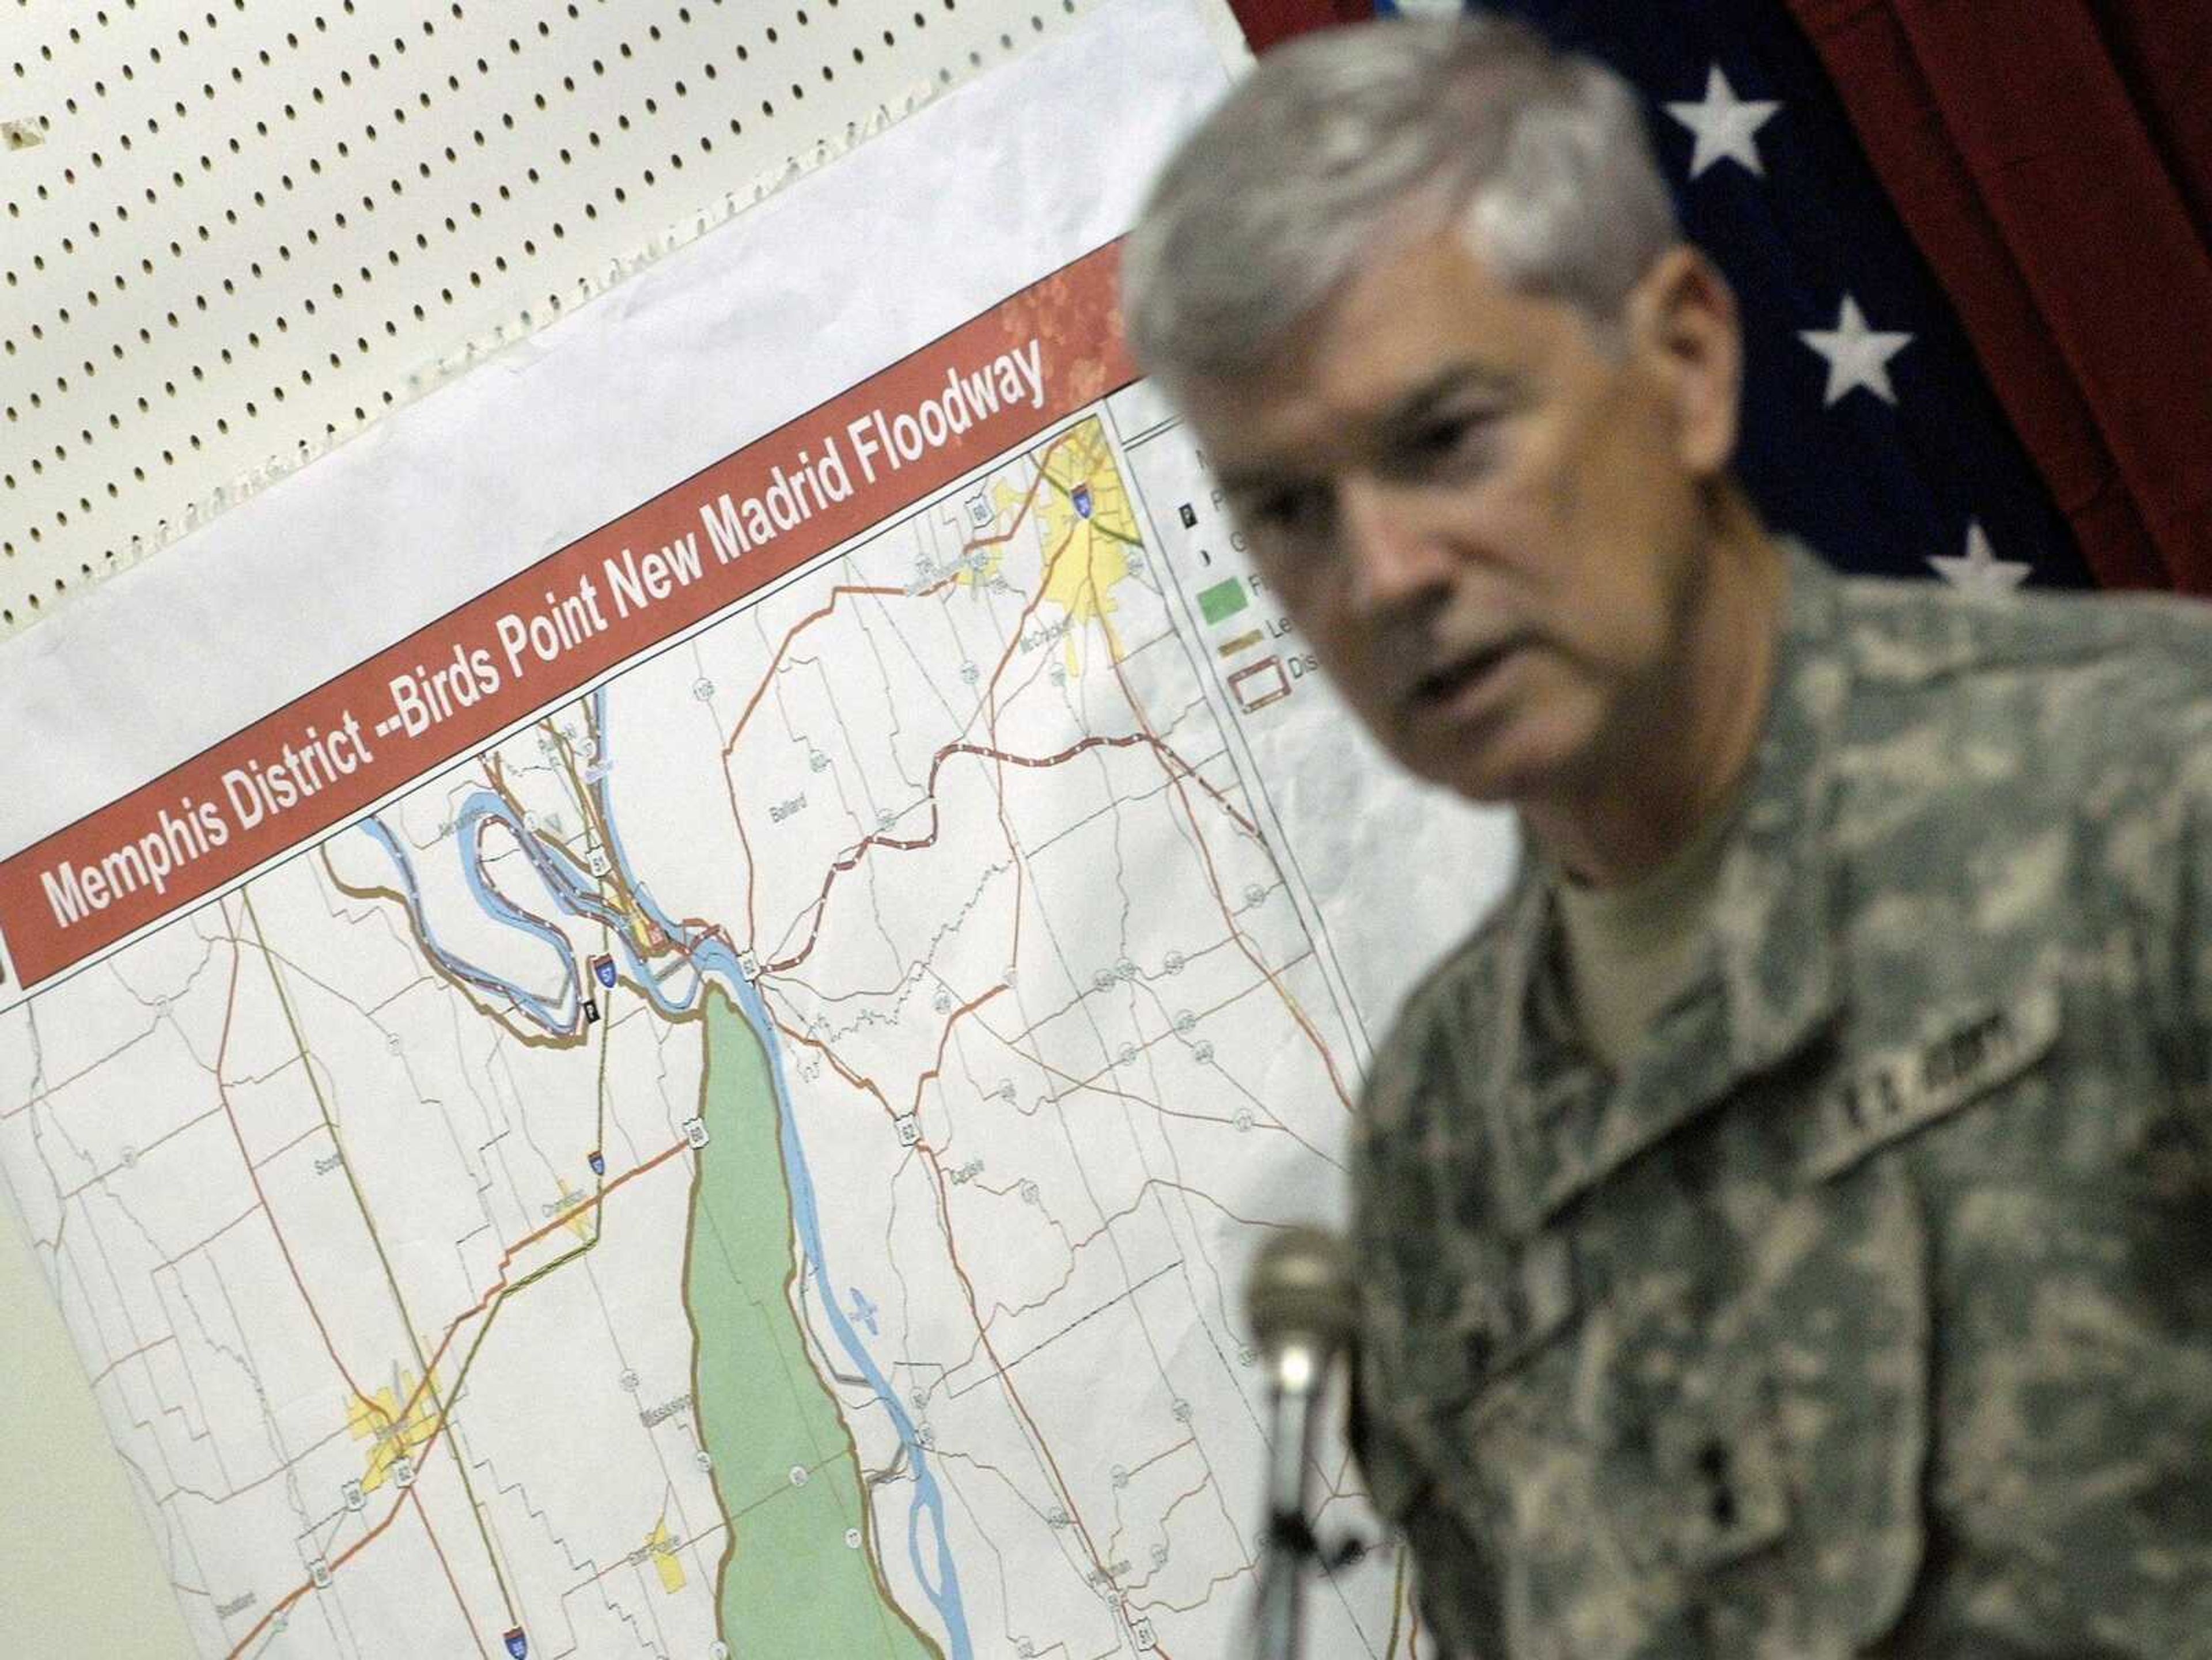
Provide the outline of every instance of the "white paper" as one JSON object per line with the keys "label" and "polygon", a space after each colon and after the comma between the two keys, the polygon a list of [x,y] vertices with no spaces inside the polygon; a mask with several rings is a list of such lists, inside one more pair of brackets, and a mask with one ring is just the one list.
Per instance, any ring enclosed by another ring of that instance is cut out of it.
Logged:
{"label": "white paper", "polygon": [[[1341,1214],[1344,1142],[1365,1063],[1407,985],[1493,897],[1512,856],[1501,823],[1414,789],[1360,739],[1234,557],[1194,448],[1146,387],[1070,404],[1090,347],[1054,327],[1050,274],[1097,270],[1167,148],[1226,85],[1204,29],[1176,0],[1121,0],[1062,42],[949,100],[0,649],[0,724],[14,734],[0,840],[19,867],[66,826],[110,851],[49,857],[0,924],[19,971],[148,901],[156,858],[181,894],[287,812],[315,827],[183,906],[49,970],[0,1012],[0,1167],[58,1297],[204,1653],[898,1654],[1227,1653],[1252,1589],[1267,1404],[1238,1304],[1244,1262],[1272,1225]],[[899,422],[927,436],[926,404],[1010,440],[793,570],[678,627],[653,621],[808,535],[714,503],[732,454],[810,458],[824,524],[841,476],[895,493]],[[544,701],[325,824],[273,793],[279,740],[324,756],[283,764],[337,795],[348,751],[288,715],[375,659],[351,754],[435,744],[475,672]],[[1407,1618],[1393,1549],[1316,1589],[1311,1652],[1382,1656]],[[1324,1529],[1362,1524],[1352,1474],[1333,1444],[1317,1478]],[[628,656],[572,677],[626,605],[641,622]],[[865,407],[909,352],[927,372]],[[427,625],[420,665],[389,649]]]}

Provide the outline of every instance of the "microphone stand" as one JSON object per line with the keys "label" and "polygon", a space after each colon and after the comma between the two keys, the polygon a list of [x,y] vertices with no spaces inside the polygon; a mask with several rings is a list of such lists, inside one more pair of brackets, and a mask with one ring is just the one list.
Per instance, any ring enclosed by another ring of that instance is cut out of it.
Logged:
{"label": "microphone stand", "polygon": [[1256,1256],[1246,1284],[1246,1312],[1266,1359],[1272,1421],[1266,1492],[1267,1514],[1255,1614],[1253,1660],[1300,1660],[1303,1641],[1301,1599],[1305,1571],[1321,1554],[1306,1516],[1305,1483],[1316,1433],[1318,1398],[1325,1387],[1332,1356],[1349,1340],[1355,1321],[1354,1298],[1341,1243],[1321,1229],[1286,1228],[1271,1238]]}
{"label": "microphone stand", "polygon": [[1299,1660],[1303,1645],[1300,1602],[1304,1575],[1318,1552],[1304,1507],[1304,1472],[1313,1453],[1315,1420],[1310,1350],[1298,1346],[1276,1357],[1270,1382],[1273,1426],[1267,1486],[1268,1507],[1258,1584],[1255,1660]]}

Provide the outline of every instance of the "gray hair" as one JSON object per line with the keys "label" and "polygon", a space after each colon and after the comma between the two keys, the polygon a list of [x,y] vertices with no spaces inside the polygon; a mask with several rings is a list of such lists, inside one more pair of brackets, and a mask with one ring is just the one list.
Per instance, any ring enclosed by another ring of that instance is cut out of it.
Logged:
{"label": "gray hair", "polygon": [[1574,302],[1601,325],[1614,321],[1638,280],[1679,236],[1672,203],[1650,149],[1636,93],[1617,74],[1592,59],[1560,52],[1523,24],[1480,15],[1462,21],[1398,20],[1322,32],[1270,52],[1170,160],[1124,252],[1122,280],[1129,342],[1140,365],[1171,383],[1187,377],[1235,377],[1259,368],[1275,344],[1326,301],[1380,246],[1459,221],[1476,256],[1509,285]]}

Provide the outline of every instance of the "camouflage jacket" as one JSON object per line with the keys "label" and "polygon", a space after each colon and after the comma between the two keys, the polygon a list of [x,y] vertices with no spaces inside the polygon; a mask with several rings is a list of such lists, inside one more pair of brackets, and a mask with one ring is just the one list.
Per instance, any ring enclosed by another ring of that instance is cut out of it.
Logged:
{"label": "camouflage jacket", "polygon": [[1940,587],[1840,580],[1796,551],[1775,693],[1698,970],[1616,1079],[1582,1049],[1567,1006],[1549,878],[1532,859],[1493,917],[1414,994],[1377,1061],[1354,1142],[1355,1241],[1366,1280],[1354,1434],[1374,1495],[1413,1543],[1426,1621],[1455,1655],[1498,1660],[1679,1657],[2190,1657],[2212,1652],[2212,610],[2176,600],[2040,596],[1979,601]]}

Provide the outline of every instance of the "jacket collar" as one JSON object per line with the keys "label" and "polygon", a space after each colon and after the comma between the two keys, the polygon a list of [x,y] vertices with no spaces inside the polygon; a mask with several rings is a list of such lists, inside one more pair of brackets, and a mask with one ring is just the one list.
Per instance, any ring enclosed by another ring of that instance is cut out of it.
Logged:
{"label": "jacket collar", "polygon": [[1714,927],[1689,984],[1618,1079],[1607,1073],[1582,1043],[1571,1012],[1557,897],[1559,874],[1531,847],[1503,907],[1498,982],[1505,1018],[1487,1078],[1474,1079],[1477,1100],[1492,1103],[1494,1148],[1519,1176],[1498,1191],[1509,1229],[1527,1232],[1613,1170],[1808,1044],[1838,1013],[1841,997],[1829,840],[1836,741],[1852,683],[1838,630],[1840,581],[1800,544],[1785,543],[1789,587],[1773,686],[1753,771],[1720,875]]}

